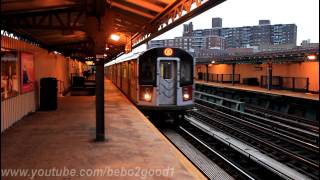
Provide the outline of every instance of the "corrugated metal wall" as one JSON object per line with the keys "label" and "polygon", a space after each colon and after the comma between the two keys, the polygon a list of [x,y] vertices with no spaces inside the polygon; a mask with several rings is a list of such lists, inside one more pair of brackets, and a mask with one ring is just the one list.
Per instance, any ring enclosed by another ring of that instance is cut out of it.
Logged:
{"label": "corrugated metal wall", "polygon": [[[18,96],[7,99],[3,101],[1,101],[1,133],[30,112],[34,112],[36,110],[35,91],[34,91],[27,93],[23,94],[19,94]],[[24,42],[18,40],[3,36],[1,36],[1,47],[3,48],[14,49],[20,51],[32,52],[41,51],[42,49],[36,46],[28,44]]]}
{"label": "corrugated metal wall", "polygon": [[35,102],[35,93],[33,92],[28,92],[30,93],[22,94],[20,95],[6,100],[1,102],[1,132],[8,128],[27,114],[36,110],[35,107],[36,107]]}
{"label": "corrugated metal wall", "polygon": [[[39,105],[39,83],[41,78],[46,77],[53,77],[57,78],[58,82],[58,93],[62,92],[66,89],[70,87],[70,73],[76,73],[74,72],[82,73],[82,71],[86,65],[78,61],[74,61],[65,57],[61,55],[55,54],[39,47],[28,43],[4,36],[1,36],[1,48],[13,49],[18,51],[27,52],[34,54],[35,78],[35,91],[24,94],[19,94],[18,96],[7,99],[1,102],[1,133],[6,129],[19,120],[24,116],[31,112],[36,111]],[[74,62],[72,64],[78,64],[75,66],[70,66],[70,62]],[[18,77],[20,72],[18,70]]]}

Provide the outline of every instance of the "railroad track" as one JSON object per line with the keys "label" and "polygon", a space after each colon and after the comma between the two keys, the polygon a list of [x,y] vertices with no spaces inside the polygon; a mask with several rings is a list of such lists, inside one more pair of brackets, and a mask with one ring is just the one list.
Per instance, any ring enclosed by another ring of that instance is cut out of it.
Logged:
{"label": "railroad track", "polygon": [[282,122],[286,124],[291,125],[295,127],[307,130],[312,132],[319,133],[319,122],[317,121],[307,119],[290,115],[285,114],[278,112],[270,110],[248,104],[246,104],[246,106],[245,111],[249,113],[257,115],[273,120],[280,122]]}
{"label": "railroad track", "polygon": [[319,176],[318,167],[319,169],[318,154],[318,150],[312,149],[313,147],[304,148],[298,145],[295,141],[302,143],[300,140],[296,140],[280,133],[274,129],[269,129],[268,126],[262,126],[261,123],[253,123],[253,121],[244,120],[239,118],[215,109],[196,103],[196,106],[202,111],[190,111],[188,114],[193,117],[206,124],[214,127],[230,135],[248,143],[252,145],[271,157],[302,173],[307,175],[316,180]]}
{"label": "railroad track", "polygon": [[289,140],[296,145],[304,149],[306,148],[315,153],[319,152],[319,132],[314,132],[304,128],[300,128],[291,124],[287,124],[286,122],[280,122],[276,120],[269,119],[245,112],[238,111],[227,107],[221,106],[217,106],[213,103],[209,102],[211,101],[196,98],[196,102],[199,106],[208,107],[204,109],[220,110],[219,111],[232,116],[240,118],[239,120],[242,120],[262,126],[268,129],[272,129],[279,137],[285,140]]}
{"label": "railroad track", "polygon": [[181,135],[192,144],[200,151],[226,171],[230,174],[236,179],[292,179],[273,168],[264,166],[260,163],[258,163],[249,156],[244,152],[240,152],[235,149],[226,143],[214,138],[210,135],[206,133],[198,127],[196,125],[184,122],[179,127]]}
{"label": "railroad track", "polygon": [[231,147],[207,134],[197,127],[189,123],[185,122],[179,125],[178,133],[183,137],[201,152],[204,154],[221,168],[228,172],[230,175],[236,179],[248,179],[252,180],[257,179],[257,180],[268,179],[290,179],[290,178],[278,172],[271,171],[265,167],[251,159],[247,156],[237,151]]}

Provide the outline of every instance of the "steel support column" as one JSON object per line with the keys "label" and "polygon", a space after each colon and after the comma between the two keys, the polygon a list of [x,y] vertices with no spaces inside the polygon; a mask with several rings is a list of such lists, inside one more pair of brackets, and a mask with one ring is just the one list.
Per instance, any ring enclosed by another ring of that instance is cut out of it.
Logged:
{"label": "steel support column", "polygon": [[267,79],[268,77],[267,82],[267,86],[268,90],[271,90],[272,88],[272,64],[270,61],[268,64],[268,74]]}
{"label": "steel support column", "polygon": [[106,139],[105,136],[105,127],[104,108],[104,63],[103,59],[98,60],[96,62],[96,141],[103,141]]}
{"label": "steel support column", "polygon": [[235,63],[233,63],[232,66],[232,86],[234,86],[234,82],[235,78],[234,80],[235,74]]}
{"label": "steel support column", "polygon": [[208,70],[209,66],[210,65],[206,64],[206,82],[208,82],[209,78],[209,71]]}

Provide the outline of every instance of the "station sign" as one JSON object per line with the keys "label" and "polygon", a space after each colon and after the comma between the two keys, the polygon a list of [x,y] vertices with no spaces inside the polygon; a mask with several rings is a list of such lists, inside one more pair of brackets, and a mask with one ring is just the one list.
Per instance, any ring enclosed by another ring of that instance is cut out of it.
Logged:
{"label": "station sign", "polygon": [[129,42],[128,40],[125,46],[125,53],[127,54],[131,52],[132,50],[132,43],[130,39]]}

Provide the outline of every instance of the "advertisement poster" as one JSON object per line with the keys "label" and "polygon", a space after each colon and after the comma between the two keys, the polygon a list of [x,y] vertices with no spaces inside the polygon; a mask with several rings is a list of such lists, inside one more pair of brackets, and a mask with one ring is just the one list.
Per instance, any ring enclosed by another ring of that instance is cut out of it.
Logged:
{"label": "advertisement poster", "polygon": [[22,93],[24,93],[29,92],[34,90],[34,82],[35,78],[34,73],[34,55],[29,53],[23,53],[22,51],[21,56],[21,87]]}
{"label": "advertisement poster", "polygon": [[18,71],[18,52],[4,49],[1,48],[1,100],[4,100],[18,95],[19,94],[19,90]]}

